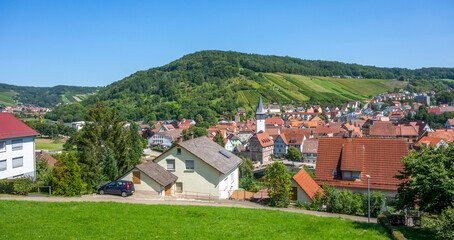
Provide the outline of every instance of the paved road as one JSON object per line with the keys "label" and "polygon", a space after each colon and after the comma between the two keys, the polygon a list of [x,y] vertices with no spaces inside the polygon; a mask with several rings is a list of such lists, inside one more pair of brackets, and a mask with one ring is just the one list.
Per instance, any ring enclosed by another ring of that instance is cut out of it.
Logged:
{"label": "paved road", "polygon": [[[157,204],[168,205],[191,205],[202,206],[225,207],[233,207],[255,209],[261,209],[281,211],[289,212],[300,213],[324,217],[339,217],[345,219],[350,219],[356,221],[367,222],[367,217],[353,216],[349,215],[337,214],[297,209],[293,208],[275,208],[247,201],[227,200],[204,201],[162,196],[152,196],[148,194],[139,193],[137,192],[132,196],[125,198],[118,196],[102,195],[85,195],[81,197],[41,197],[35,196],[31,197],[15,196],[0,196],[0,200],[15,200],[32,201],[55,202],[108,202],[131,203],[148,204],[153,205]],[[371,223],[377,223],[376,218],[371,218]]]}

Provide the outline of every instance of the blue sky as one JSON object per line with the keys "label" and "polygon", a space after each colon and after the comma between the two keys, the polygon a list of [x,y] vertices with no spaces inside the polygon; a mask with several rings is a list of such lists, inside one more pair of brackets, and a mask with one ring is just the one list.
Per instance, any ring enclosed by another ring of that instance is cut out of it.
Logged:
{"label": "blue sky", "polygon": [[121,79],[137,71],[164,65],[187,54],[203,50],[231,50],[240,52],[290,56],[305,59],[330,60],[376,66],[416,68],[427,67],[454,67],[454,1],[360,1],[157,1],[16,1],[0,0],[0,83],[33,86],[73,85],[84,86],[104,86]]}

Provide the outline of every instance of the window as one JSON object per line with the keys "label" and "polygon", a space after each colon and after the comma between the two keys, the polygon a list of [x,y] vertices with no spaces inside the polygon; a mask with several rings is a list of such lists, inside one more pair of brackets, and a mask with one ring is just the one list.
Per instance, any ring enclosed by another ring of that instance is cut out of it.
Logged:
{"label": "window", "polygon": [[187,160],[185,161],[186,165],[186,170],[194,170],[194,160]]}
{"label": "window", "polygon": [[12,164],[13,168],[22,167],[23,165],[23,157],[17,157],[12,159]]}
{"label": "window", "polygon": [[0,152],[5,152],[6,150],[6,142],[2,141],[4,142],[0,142]]}
{"label": "window", "polygon": [[20,140],[12,140],[12,149],[13,151],[18,150],[22,150],[22,139],[18,139]]}
{"label": "window", "polygon": [[177,155],[181,155],[181,148],[177,148]]}
{"label": "window", "polygon": [[0,171],[3,171],[7,169],[7,164],[6,159],[4,160],[0,160]]}
{"label": "window", "polygon": [[175,170],[175,160],[173,159],[168,159],[167,162],[167,170]]}
{"label": "window", "polygon": [[231,180],[231,184],[235,183],[234,182],[234,179],[233,172],[230,176]]}
{"label": "window", "polygon": [[181,193],[183,192],[183,183],[181,182],[176,182],[176,192]]}

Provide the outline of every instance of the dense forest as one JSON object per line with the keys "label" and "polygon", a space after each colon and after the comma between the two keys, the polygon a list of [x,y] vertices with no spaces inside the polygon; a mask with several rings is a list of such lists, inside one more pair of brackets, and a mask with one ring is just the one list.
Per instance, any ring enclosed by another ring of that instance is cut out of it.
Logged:
{"label": "dense forest", "polygon": [[[259,94],[265,97],[265,102],[288,103],[296,99],[283,91],[278,92],[263,86],[268,78],[267,73],[281,73],[311,76],[328,76],[339,75],[360,76],[364,78],[385,79],[411,79],[415,80],[454,79],[454,68],[425,68],[413,70],[398,68],[383,68],[353,64],[347,64],[338,62],[305,60],[289,57],[267,56],[235,52],[215,51],[201,51],[183,57],[164,66],[137,72],[100,90],[97,94],[89,97],[76,106],[60,106],[45,116],[53,120],[76,121],[83,116],[86,107],[93,106],[97,98],[107,106],[117,108],[126,120],[143,120],[147,121],[169,119],[195,118],[196,114],[200,114],[206,119],[215,118],[225,114],[233,114],[237,107],[244,107],[239,100],[239,91],[251,91],[256,99]],[[330,94],[325,98],[317,99],[317,104],[327,105],[338,104],[355,98],[342,97],[332,98]],[[316,99],[316,95],[307,100]],[[307,96],[310,92],[302,92]]]}
{"label": "dense forest", "polygon": [[[17,102],[25,104],[32,104],[43,107],[52,107],[59,103],[64,103],[62,96],[65,96],[67,99],[72,99],[72,96],[78,94],[90,94],[95,92],[101,87],[88,87],[70,86],[66,86],[60,85],[52,87],[39,87],[19,86],[4,84],[0,83],[0,93],[5,92],[12,92],[16,93],[13,99]],[[73,102],[70,100],[68,100],[68,102]]]}

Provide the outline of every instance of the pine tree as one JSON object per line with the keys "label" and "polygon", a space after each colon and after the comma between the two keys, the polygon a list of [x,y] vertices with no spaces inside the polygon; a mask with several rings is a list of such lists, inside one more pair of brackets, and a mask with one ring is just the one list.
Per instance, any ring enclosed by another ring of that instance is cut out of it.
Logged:
{"label": "pine tree", "polygon": [[57,195],[72,196],[79,195],[82,188],[81,170],[78,164],[78,160],[71,151],[67,155],[64,151],[57,159],[57,162],[55,166],[52,171],[53,193]]}
{"label": "pine tree", "polygon": [[139,133],[138,132],[138,128],[136,124],[131,122],[129,130],[129,144],[130,142],[129,149],[129,157],[131,161],[131,166],[129,167],[132,167],[141,163],[140,159],[143,153],[143,145],[141,137]]}
{"label": "pine tree", "polygon": [[82,172],[82,178],[87,184],[88,189],[96,190],[97,186],[101,183],[103,175],[101,174],[102,166],[102,159],[104,155],[104,150],[107,146],[114,152],[114,158],[117,162],[118,172],[119,175],[123,174],[130,169],[132,165],[129,153],[129,133],[123,129],[124,123],[121,118],[117,113],[115,108],[110,109],[101,104],[98,99],[94,108],[88,110],[88,113],[85,118],[86,123],[78,135],[80,136],[72,143],[76,146],[78,159],[80,159],[80,164]]}
{"label": "pine tree", "polygon": [[220,145],[220,146],[224,147],[225,145],[224,137],[223,137],[221,132],[222,131],[218,130],[217,129],[216,134],[213,140],[214,141]]}
{"label": "pine tree", "polygon": [[111,181],[115,180],[118,176],[118,170],[117,161],[115,160],[113,151],[108,147],[106,147],[104,151],[103,159],[103,174]]}

